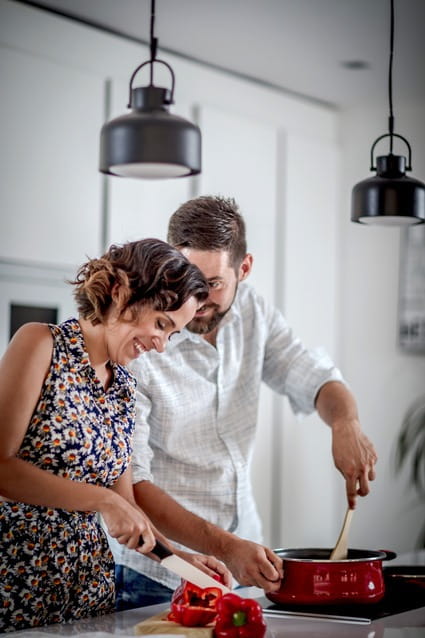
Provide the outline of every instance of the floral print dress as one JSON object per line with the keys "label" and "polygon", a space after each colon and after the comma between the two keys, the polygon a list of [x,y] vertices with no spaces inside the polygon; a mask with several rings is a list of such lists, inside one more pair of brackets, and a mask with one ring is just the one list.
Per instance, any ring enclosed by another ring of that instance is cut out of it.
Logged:
{"label": "floral print dress", "polygon": [[[0,500],[0,633],[82,618],[112,611],[114,607],[114,564],[105,534],[95,512],[69,511]],[[57,326],[50,325],[54,343],[50,370],[45,380],[39,400],[17,456],[43,469],[65,478],[106,487],[112,486],[129,464],[134,423],[135,379],[124,367],[112,364],[113,381],[108,390],[104,390],[90,363],[78,321],[72,318]]]}

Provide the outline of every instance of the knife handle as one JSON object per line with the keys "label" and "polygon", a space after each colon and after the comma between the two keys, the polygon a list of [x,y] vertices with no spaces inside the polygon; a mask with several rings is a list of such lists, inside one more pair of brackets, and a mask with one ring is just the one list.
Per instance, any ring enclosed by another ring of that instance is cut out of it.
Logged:
{"label": "knife handle", "polygon": [[[163,543],[158,540],[157,539],[154,547],[151,551],[151,553],[155,555],[161,560],[173,555],[173,552],[166,547]],[[142,536],[140,536],[139,540],[139,544],[142,545],[144,541]]]}

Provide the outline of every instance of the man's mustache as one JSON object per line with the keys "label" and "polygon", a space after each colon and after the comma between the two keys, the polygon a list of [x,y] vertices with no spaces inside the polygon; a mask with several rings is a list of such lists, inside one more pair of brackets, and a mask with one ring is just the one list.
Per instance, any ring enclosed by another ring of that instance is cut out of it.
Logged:
{"label": "man's mustache", "polygon": [[212,309],[216,310],[220,309],[218,305],[213,303],[214,304],[205,304],[198,309],[198,313],[200,311],[204,311],[208,309]]}

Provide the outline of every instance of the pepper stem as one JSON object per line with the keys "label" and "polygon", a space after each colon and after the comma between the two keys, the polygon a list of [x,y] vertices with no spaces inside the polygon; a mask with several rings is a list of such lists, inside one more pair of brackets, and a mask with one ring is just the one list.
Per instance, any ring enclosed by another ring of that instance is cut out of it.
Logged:
{"label": "pepper stem", "polygon": [[233,621],[233,625],[237,627],[239,627],[245,625],[246,623],[247,618],[246,617],[246,613],[242,611],[238,611],[234,613],[232,617]]}

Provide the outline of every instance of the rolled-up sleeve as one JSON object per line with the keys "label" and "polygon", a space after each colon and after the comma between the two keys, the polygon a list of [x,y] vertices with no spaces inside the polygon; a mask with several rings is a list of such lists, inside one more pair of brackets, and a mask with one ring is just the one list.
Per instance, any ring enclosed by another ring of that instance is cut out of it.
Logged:
{"label": "rolled-up sleeve", "polygon": [[265,351],[263,370],[263,379],[266,384],[279,393],[287,396],[294,413],[298,415],[309,415],[315,410],[315,401],[320,388],[329,381],[345,382],[339,369],[334,364],[325,349],[321,348],[307,350],[298,337],[294,336],[286,321],[278,310],[268,307],[264,308],[269,329]]}
{"label": "rolled-up sleeve", "polygon": [[315,409],[315,401],[320,388],[326,383],[333,381],[345,382],[339,369],[335,367],[327,352],[321,348],[308,351],[303,351],[301,355],[294,361],[288,374],[287,387],[288,399],[295,414],[302,415],[306,415],[312,413]]}

